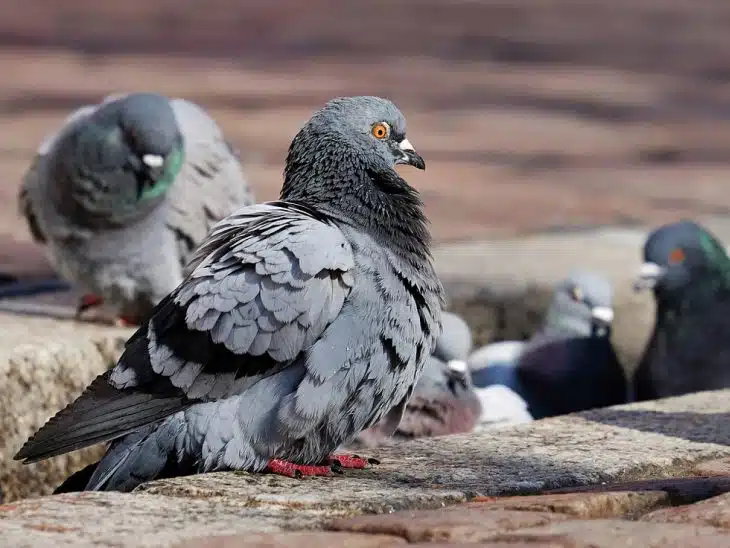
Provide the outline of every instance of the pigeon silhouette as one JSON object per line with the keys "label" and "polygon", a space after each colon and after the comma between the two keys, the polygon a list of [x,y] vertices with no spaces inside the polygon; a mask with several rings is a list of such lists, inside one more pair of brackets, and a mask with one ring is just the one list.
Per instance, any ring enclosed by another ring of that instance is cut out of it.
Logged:
{"label": "pigeon silhouette", "polygon": [[637,291],[652,289],[656,304],[656,315],[654,329],[633,379],[633,389],[635,400],[642,401],[700,391],[730,387],[730,324],[727,319],[730,312],[730,260],[722,243],[705,228],[688,219],[657,228],[649,236],[643,248],[644,261],[634,286]]}
{"label": "pigeon silhouette", "polygon": [[108,96],[100,104],[81,107],[70,115],[59,130],[44,140],[24,177],[19,196],[19,204],[34,240],[45,245],[50,262],[65,280],[86,292],[78,306],[78,318],[88,309],[104,307],[129,324],[139,324],[155,305],[182,281],[184,265],[215,223],[241,206],[253,203],[253,195],[244,177],[239,161],[214,120],[197,105],[181,99],[170,99],[150,92]]}
{"label": "pigeon silhouette", "polygon": [[[481,397],[484,413],[495,415],[503,421],[523,422],[530,419],[525,415],[525,408],[532,418],[537,419],[623,403],[627,400],[627,382],[610,340],[613,317],[611,284],[604,278],[588,271],[576,271],[557,285],[542,327],[529,341],[504,341],[479,349],[469,357],[468,363],[474,385]],[[510,404],[517,416],[511,417],[497,409],[490,409],[496,404],[483,398],[483,390],[496,385],[505,386],[525,402],[525,406]]]}
{"label": "pigeon silhouette", "polygon": [[129,341],[116,367],[94,380],[83,394],[48,422],[23,447],[15,457],[29,463],[103,441],[114,440],[102,460],[71,477],[57,490],[131,490],[141,483],[157,478],[222,470],[268,471],[291,476],[331,474],[332,469],[369,466],[366,459],[331,453],[385,416],[393,432],[440,333],[444,291],[433,269],[427,224],[419,194],[394,170],[398,163],[424,169],[426,165],[406,137],[406,119],[392,102],[375,96],[333,99],[304,125],[290,145],[280,201],[242,208],[216,225],[189,262],[190,274],[155,309]]}

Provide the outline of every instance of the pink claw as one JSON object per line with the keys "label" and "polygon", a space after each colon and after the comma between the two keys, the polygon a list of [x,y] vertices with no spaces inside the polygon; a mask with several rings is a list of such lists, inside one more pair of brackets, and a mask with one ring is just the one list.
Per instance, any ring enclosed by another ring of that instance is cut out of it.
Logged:
{"label": "pink claw", "polygon": [[279,459],[271,459],[268,464],[266,470],[271,473],[282,475],[294,478],[300,478],[304,476],[332,476],[331,465],[300,465]]}

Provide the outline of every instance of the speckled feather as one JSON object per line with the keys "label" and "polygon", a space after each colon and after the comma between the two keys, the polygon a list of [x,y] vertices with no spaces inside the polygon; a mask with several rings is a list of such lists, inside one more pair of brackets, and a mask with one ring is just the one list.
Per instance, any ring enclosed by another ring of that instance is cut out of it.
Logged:
{"label": "speckled feather", "polygon": [[[192,259],[193,271],[172,294],[163,300],[131,339],[114,370],[96,380],[76,402],[52,418],[15,457],[34,461],[103,440],[117,439],[90,476],[85,489],[129,490],[141,482],[161,476],[229,469],[261,471],[273,457],[300,463],[318,463],[339,446],[387,414],[389,427],[395,431],[405,404],[439,335],[443,290],[431,264],[428,235],[418,196],[393,170],[393,157],[377,158],[377,150],[363,154],[357,135],[361,118],[386,117],[396,130],[406,130],[393,104],[378,98],[353,98],[331,103],[303,128],[291,147],[286,169],[297,163],[297,174],[288,173],[281,201],[243,208],[216,225]],[[313,125],[335,139],[310,139]],[[322,121],[338,113],[329,131]],[[353,212],[354,200],[362,207]],[[343,171],[343,160],[352,167]]]}

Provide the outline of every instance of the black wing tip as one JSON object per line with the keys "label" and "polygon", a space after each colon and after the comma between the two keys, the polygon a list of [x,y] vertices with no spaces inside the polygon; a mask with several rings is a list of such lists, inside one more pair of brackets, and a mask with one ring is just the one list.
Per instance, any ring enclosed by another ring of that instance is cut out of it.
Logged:
{"label": "black wing tip", "polygon": [[[91,396],[97,393],[103,386],[109,386],[107,382],[111,374],[111,369],[95,378],[74,401],[67,405],[53,416],[26,441],[18,452],[14,455],[13,460],[17,461],[22,460],[24,464],[30,464],[54,456],[52,451],[45,450],[44,446],[49,440],[46,438],[47,432],[74,410],[75,406],[83,399]],[[39,441],[40,434],[44,434]]]}

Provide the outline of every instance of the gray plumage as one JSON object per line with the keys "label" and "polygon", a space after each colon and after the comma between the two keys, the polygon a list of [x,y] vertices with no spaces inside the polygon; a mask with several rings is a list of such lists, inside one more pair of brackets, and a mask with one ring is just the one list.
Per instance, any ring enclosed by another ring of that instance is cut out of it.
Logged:
{"label": "gray plumage", "polygon": [[169,99],[156,94],[134,93],[109,96],[98,105],[83,106],[69,116],[58,131],[44,140],[24,177],[19,194],[20,209],[35,240],[45,244],[50,261],[61,276],[90,294],[98,296],[119,315],[136,322],[183,280],[183,266],[215,223],[241,206],[253,203],[253,195],[244,177],[240,163],[214,120],[197,105],[182,99]]}
{"label": "gray plumage", "polygon": [[[613,317],[611,284],[604,277],[589,272],[577,271],[557,285],[542,328],[528,341],[504,341],[478,350],[469,357],[468,364],[477,392],[490,386],[503,385],[526,401],[529,414],[535,419],[623,403],[627,400],[627,382],[610,340],[611,326]],[[516,406],[518,412],[523,420],[523,410]]]}
{"label": "gray plumage", "polygon": [[314,115],[295,137],[288,153],[281,201],[242,208],[216,226],[190,262],[194,272],[155,308],[148,321],[130,338],[117,366],[95,380],[79,399],[59,413],[28,441],[15,458],[31,462],[106,440],[115,440],[102,461],[63,487],[96,490],[128,490],[142,482],[164,476],[229,469],[261,471],[271,459],[284,459],[301,464],[320,464],[332,451],[387,415],[390,429],[395,430],[406,402],[439,335],[443,290],[434,272],[429,249],[430,238],[419,195],[394,171],[395,164],[425,165],[405,137],[405,118],[391,102],[373,96],[335,99]]}
{"label": "gray plumage", "polygon": [[652,289],[656,303],[656,317],[653,332],[635,373],[633,384],[635,398],[640,401],[730,387],[730,259],[722,242],[705,228],[694,222],[686,220],[661,226],[650,234],[643,249],[644,260],[635,289]]}
{"label": "gray plumage", "polygon": [[444,311],[442,314],[442,334],[437,341],[433,354],[438,359],[445,362],[452,360],[466,360],[472,348],[473,342],[471,330],[467,323],[459,316],[450,312]]}
{"label": "gray plumage", "polygon": [[396,431],[392,433],[387,424],[377,424],[361,433],[351,447],[373,447],[391,437],[395,439],[408,439],[471,432],[479,421],[481,409],[479,400],[473,388],[465,362],[472,347],[472,338],[470,328],[462,318],[455,314],[444,311],[442,315],[442,332],[409,401],[406,406],[403,417]]}

